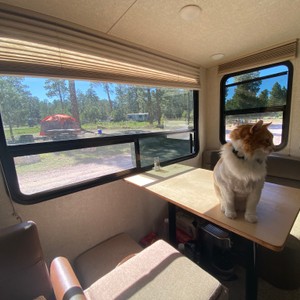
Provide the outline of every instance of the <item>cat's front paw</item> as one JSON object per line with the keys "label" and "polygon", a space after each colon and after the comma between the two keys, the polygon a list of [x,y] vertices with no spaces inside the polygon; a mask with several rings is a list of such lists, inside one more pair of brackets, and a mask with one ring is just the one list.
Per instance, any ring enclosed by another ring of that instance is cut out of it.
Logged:
{"label": "cat's front paw", "polygon": [[235,219],[237,217],[237,213],[234,211],[225,211],[225,216],[231,219]]}
{"label": "cat's front paw", "polygon": [[258,219],[256,215],[254,214],[245,214],[245,220],[251,223],[256,223]]}

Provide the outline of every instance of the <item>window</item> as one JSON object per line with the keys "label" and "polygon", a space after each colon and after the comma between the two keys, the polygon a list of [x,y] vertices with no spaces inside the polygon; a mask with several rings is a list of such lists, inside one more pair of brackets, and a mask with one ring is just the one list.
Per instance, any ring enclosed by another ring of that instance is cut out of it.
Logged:
{"label": "window", "polygon": [[159,157],[162,165],[176,162],[196,156],[198,149],[198,91],[200,87],[199,66],[159,53],[154,53],[105,34],[96,32],[61,20],[22,9],[0,4],[0,62],[1,66],[0,83],[0,143],[1,163],[8,189],[13,200],[26,204],[42,201],[122,178],[128,174],[143,171],[153,167],[155,157]]}
{"label": "window", "polygon": [[274,134],[274,144],[277,150],[281,149],[287,144],[288,136],[291,95],[293,71],[293,65],[289,62],[282,62],[284,63],[275,64],[226,75],[221,79],[221,111],[220,134],[220,141],[225,144],[229,139],[229,135],[232,129],[237,125],[245,123],[252,123],[261,119],[265,122],[272,122],[268,129]]}
{"label": "window", "polygon": [[115,83],[26,76],[13,76],[1,75],[0,80],[1,143],[2,163],[10,191],[14,200],[23,203],[34,203],[124,177],[130,173],[153,168],[154,157],[159,157],[162,165],[184,160],[197,154],[198,148],[197,117],[198,112],[197,103],[198,93],[189,89],[175,88],[149,87]]}

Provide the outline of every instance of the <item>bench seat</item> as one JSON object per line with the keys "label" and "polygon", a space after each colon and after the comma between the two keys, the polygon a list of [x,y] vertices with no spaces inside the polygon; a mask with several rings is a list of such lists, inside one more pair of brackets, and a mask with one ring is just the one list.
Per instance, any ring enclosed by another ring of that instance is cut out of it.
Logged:
{"label": "bench seat", "polygon": [[81,254],[75,259],[74,264],[76,274],[81,284],[84,289],[88,287],[100,278],[112,270],[126,257],[134,253],[140,252],[143,248],[134,240],[126,233],[121,233],[117,235],[110,238],[90,249]]}
{"label": "bench seat", "polygon": [[[50,273],[54,287],[55,294],[58,299],[72,299],[65,296],[71,295],[77,299],[95,299],[99,300],[104,299],[136,299],[140,300],[147,299],[159,299],[186,300],[195,299],[202,300],[215,299],[219,300],[228,299],[228,291],[219,281],[183,255],[178,251],[163,240],[159,240],[148,247],[120,263],[112,270],[97,280],[86,289],[81,289],[75,275],[68,275],[64,274],[64,270],[69,269],[70,272],[70,266],[64,266],[67,261],[65,258],[59,257],[53,260],[50,269]],[[100,244],[100,248],[104,249],[104,246]],[[91,270],[96,267],[91,265]],[[72,284],[72,278],[76,279]]]}

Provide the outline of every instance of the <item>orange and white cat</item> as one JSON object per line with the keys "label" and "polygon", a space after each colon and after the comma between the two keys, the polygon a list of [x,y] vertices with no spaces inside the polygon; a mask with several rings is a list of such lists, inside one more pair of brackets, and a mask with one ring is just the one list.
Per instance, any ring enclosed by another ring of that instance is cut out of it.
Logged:
{"label": "orange and white cat", "polygon": [[233,219],[237,217],[236,210],[241,210],[245,211],[244,217],[249,222],[253,223],[257,222],[256,208],[260,198],[266,175],[266,158],[274,149],[272,133],[268,130],[268,126],[272,123],[264,124],[262,119],[255,124],[248,124],[240,125],[230,133],[230,137],[231,141],[222,146],[221,151],[221,157],[214,169],[214,180],[215,190],[220,202],[222,212],[229,218]]}

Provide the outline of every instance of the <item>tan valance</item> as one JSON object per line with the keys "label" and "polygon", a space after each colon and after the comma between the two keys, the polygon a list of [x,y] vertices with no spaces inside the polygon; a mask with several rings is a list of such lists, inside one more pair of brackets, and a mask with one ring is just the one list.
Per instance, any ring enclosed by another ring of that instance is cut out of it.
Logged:
{"label": "tan valance", "polygon": [[218,69],[218,73],[221,74],[226,73],[230,73],[252,67],[256,67],[285,60],[295,58],[297,54],[297,39],[271,48],[266,49],[262,51],[240,58],[230,62],[219,65]]}
{"label": "tan valance", "polygon": [[12,74],[46,76],[54,76],[70,78],[117,82],[148,85],[177,87],[199,89],[200,85],[199,78],[199,67],[184,61],[145,49],[94,31],[47,16],[0,4],[0,69],[2,74]]}

